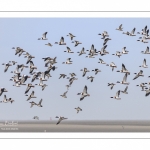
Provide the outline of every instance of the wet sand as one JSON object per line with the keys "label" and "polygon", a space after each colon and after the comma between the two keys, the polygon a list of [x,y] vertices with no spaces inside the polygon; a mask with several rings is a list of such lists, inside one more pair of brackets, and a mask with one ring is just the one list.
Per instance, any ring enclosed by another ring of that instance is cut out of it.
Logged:
{"label": "wet sand", "polygon": [[32,121],[0,121],[0,132],[150,132],[150,121],[62,121],[60,124],[56,125],[57,121],[45,121],[36,120]]}

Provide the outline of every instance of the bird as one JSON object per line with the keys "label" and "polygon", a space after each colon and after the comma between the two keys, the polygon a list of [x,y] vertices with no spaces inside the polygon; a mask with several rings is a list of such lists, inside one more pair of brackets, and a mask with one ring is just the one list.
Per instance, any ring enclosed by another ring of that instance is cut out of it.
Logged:
{"label": "bird", "polygon": [[27,101],[31,99],[32,98],[36,98],[36,96],[34,96],[34,91],[31,91],[33,92],[29,95],[25,95],[28,96],[29,96],[27,100]]}
{"label": "bird", "polygon": [[43,84],[42,87],[42,92],[44,90],[46,86],[49,86],[45,84]]}
{"label": "bird", "polygon": [[35,84],[35,85],[42,86],[44,85],[43,82],[42,78],[40,76],[39,80],[40,78],[40,83],[39,84]]}
{"label": "bird", "polygon": [[126,47],[123,47],[122,50],[122,54],[128,54],[129,51],[126,50]]}
{"label": "bird", "polygon": [[122,93],[127,94],[129,93],[127,91],[128,87],[127,85],[125,89],[123,90],[125,91],[121,91]]}
{"label": "bird", "polygon": [[74,80],[78,80],[78,78],[72,77],[69,79],[69,86],[71,86],[71,84],[72,84]]}
{"label": "bird", "polygon": [[69,73],[71,76],[72,77],[76,76],[76,74],[74,73]]}
{"label": "bird", "polygon": [[72,41],[74,37],[77,37],[70,33],[66,36],[70,36],[70,37]]}
{"label": "bird", "polygon": [[43,100],[41,99],[37,105],[39,107],[43,107],[41,104]]}
{"label": "bird", "polygon": [[145,51],[141,51],[141,53],[146,54],[150,54],[149,49],[149,47],[147,46]]}
{"label": "bird", "polygon": [[112,71],[115,70],[113,69],[118,67],[115,65],[116,64],[112,62],[112,64],[111,62],[109,66],[109,64],[105,65],[108,66],[112,67]]}
{"label": "bird", "polygon": [[110,40],[113,40],[111,38],[108,38],[104,39],[104,41],[103,46],[107,44],[106,43]]}
{"label": "bird", "polygon": [[60,42],[55,42],[55,44],[63,45],[67,45],[66,44],[64,41],[64,37],[61,37]]}
{"label": "bird", "polygon": [[20,78],[20,82],[21,84],[26,82],[29,77],[30,79],[30,76],[28,75],[23,75],[21,79]]}
{"label": "bird", "polygon": [[46,44],[44,44],[51,47],[54,46],[50,43]]}
{"label": "bird", "polygon": [[123,81],[119,82],[118,80],[117,83],[125,84],[130,85],[128,84],[130,83],[126,82],[128,74],[126,72],[123,78]]}
{"label": "bird", "polygon": [[116,51],[116,54],[111,54],[114,55],[115,55],[119,57],[120,59],[121,53],[122,52]]}
{"label": "bird", "polygon": [[66,51],[63,51],[69,53],[75,53],[72,51],[71,50],[68,46]]}
{"label": "bird", "polygon": [[114,86],[115,85],[117,84],[112,83],[108,83],[108,87],[109,85],[111,90],[112,90]]}
{"label": "bird", "polygon": [[83,110],[79,107],[76,107],[78,108],[74,108],[77,110],[77,113],[80,113],[78,112]]}
{"label": "bird", "polygon": [[101,58],[98,59],[101,60],[97,63],[106,64]]}
{"label": "bird", "polygon": [[71,58],[68,58],[67,61],[62,63],[63,64],[72,64],[72,62],[71,60],[70,62]]}
{"label": "bird", "polygon": [[128,73],[129,76],[130,74],[130,73],[126,68],[124,64],[122,62],[122,70],[118,70],[115,72],[127,73]]}
{"label": "bird", "polygon": [[3,93],[4,92],[8,92],[5,88],[1,87],[0,90],[0,97]]}
{"label": "bird", "polygon": [[84,99],[85,97],[90,96],[87,92],[87,87],[86,84],[83,90],[83,92],[79,93],[77,93],[77,95],[81,95],[80,100],[80,101]]}
{"label": "bird", "polygon": [[1,64],[6,66],[5,67],[4,72],[8,72],[7,71],[9,67],[9,66],[13,66],[9,63],[4,64],[6,63]]}
{"label": "bird", "polygon": [[105,37],[109,37],[108,33],[109,32],[105,31],[102,33],[97,34],[102,36],[102,38],[100,39],[105,39]]}
{"label": "bird", "polygon": [[63,74],[60,74],[59,80],[60,78],[64,78],[68,75]]}
{"label": "bird", "polygon": [[137,28],[133,28],[133,29],[129,35],[130,36],[136,36],[134,33],[136,29]]}
{"label": "bird", "polygon": [[92,83],[94,78],[93,76],[87,76],[88,77],[86,78],[91,80]]}
{"label": "bird", "polygon": [[79,71],[83,71],[83,76],[82,74],[83,78],[85,76],[87,72],[91,72],[86,68],[82,69]]}
{"label": "bird", "polygon": [[74,47],[78,46],[79,44],[83,44],[82,43],[78,41],[74,41],[71,43],[75,43],[75,46]]}
{"label": "bird", "polygon": [[34,70],[34,69],[38,69],[37,68],[34,64],[33,61],[30,61],[30,73],[29,71],[30,75]]}
{"label": "bird", "polygon": [[116,30],[123,31],[122,24],[118,27],[120,28],[116,28]]}
{"label": "bird", "polygon": [[28,57],[28,59],[26,63],[27,64],[30,62],[32,58],[36,58],[35,57],[30,55],[26,57]]}
{"label": "bird", "polygon": [[30,83],[28,83],[27,86],[25,93],[25,94],[28,93],[31,88],[31,87],[35,87]]}
{"label": "bird", "polygon": [[102,50],[97,52],[102,56],[110,53],[107,51],[106,50],[107,45],[105,45],[100,49]]}
{"label": "bird", "polygon": [[70,85],[66,85],[67,89],[68,92]]}
{"label": "bird", "polygon": [[137,32],[137,34],[140,34],[145,35],[147,30],[147,26],[145,26],[144,29],[141,30],[141,32]]}
{"label": "bird", "polygon": [[2,103],[3,102],[4,103],[8,103],[9,102],[5,94],[4,97],[3,101],[0,101]]}
{"label": "bird", "polygon": [[44,32],[41,38],[38,38],[38,40],[48,40],[46,37],[46,36],[48,32]]}
{"label": "bird", "polygon": [[135,86],[138,86],[142,88],[142,91],[145,91],[145,89],[148,89],[145,84],[148,84],[146,83],[142,83],[138,85]]}
{"label": "bird", "polygon": [[83,47],[80,52],[76,52],[80,54],[77,56],[81,56],[82,54],[86,54],[84,47]]}
{"label": "bird", "polygon": [[12,62],[13,66],[14,65],[18,62],[15,61],[9,61],[11,63]]}
{"label": "bird", "polygon": [[31,108],[35,105],[38,105],[33,101],[28,103],[31,103],[30,109]]}
{"label": "bird", "polygon": [[127,31],[126,33],[124,32],[122,33],[130,36],[136,36],[134,33],[136,29],[137,28],[132,28],[134,29],[130,32]]}
{"label": "bird", "polygon": [[9,102],[12,104],[15,100],[14,100],[11,98],[9,98],[8,101]]}
{"label": "bird", "polygon": [[113,98],[117,100],[121,100],[121,98],[119,98],[120,93],[120,89],[118,92],[117,90],[116,96],[112,97],[109,98]]}
{"label": "bird", "polygon": [[21,72],[22,72],[24,68],[28,68],[28,66],[26,66],[23,64],[19,65],[18,64],[18,68],[21,68]]}
{"label": "bird", "polygon": [[61,121],[65,119],[69,119],[64,117],[59,116],[61,117],[56,116],[55,118],[59,118],[58,123],[57,121],[56,125],[60,124]]}
{"label": "bird", "polygon": [[62,96],[63,98],[67,98],[67,96],[66,95],[68,91],[67,91],[63,93],[64,94],[59,96]]}
{"label": "bird", "polygon": [[143,71],[141,69],[139,73],[133,73],[137,75],[132,79],[134,80],[141,76],[145,76],[143,75]]}
{"label": "bird", "polygon": [[148,96],[150,93],[150,86],[149,89],[145,90],[146,92],[145,96]]}
{"label": "bird", "polygon": [[38,120],[39,120],[39,117],[38,116],[34,116],[33,119]]}
{"label": "bird", "polygon": [[101,72],[102,71],[97,68],[93,69],[95,70],[91,70],[95,72],[95,75],[99,73],[97,72]]}
{"label": "bird", "polygon": [[136,41],[139,41],[143,43],[148,43],[148,41],[147,41],[145,36],[141,37]]}
{"label": "bird", "polygon": [[148,66],[146,64],[146,59],[144,59],[143,62],[144,63],[140,66],[138,67],[148,68]]}

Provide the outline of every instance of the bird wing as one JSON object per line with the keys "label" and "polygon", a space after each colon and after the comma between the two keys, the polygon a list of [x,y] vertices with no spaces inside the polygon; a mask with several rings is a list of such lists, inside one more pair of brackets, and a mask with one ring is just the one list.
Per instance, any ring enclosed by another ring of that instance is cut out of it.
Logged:
{"label": "bird wing", "polygon": [[134,28],[131,32],[131,34],[134,34],[136,28]]}
{"label": "bird wing", "polygon": [[33,61],[28,61],[30,62],[30,66],[34,66],[34,65]]}
{"label": "bird wing", "polygon": [[57,123],[58,125],[60,123],[62,119],[60,117]]}
{"label": "bird wing", "polygon": [[86,96],[82,95],[81,94],[80,101],[84,99],[84,97]]}
{"label": "bird wing", "polygon": [[134,80],[138,78],[139,76],[139,74],[138,74],[132,79]]}
{"label": "bird wing", "polygon": [[128,87],[127,85],[124,91],[126,92],[128,88]]}
{"label": "bird wing", "polygon": [[120,90],[116,93],[116,97],[119,97],[120,93]]}
{"label": "bird wing", "polygon": [[32,91],[31,96],[34,96],[34,91]]}
{"label": "bird wing", "polygon": [[83,93],[87,93],[87,87],[86,84],[83,90]]}
{"label": "bird wing", "polygon": [[28,59],[26,63],[27,65],[29,63],[32,58],[30,57],[28,57]]}
{"label": "bird wing", "polygon": [[128,70],[126,69],[124,64],[122,64],[122,70]]}
{"label": "bird wing", "polygon": [[112,72],[114,69],[114,67],[112,67]]}
{"label": "bird wing", "polygon": [[64,95],[65,97],[68,91],[66,91],[65,93],[64,91]]}
{"label": "bird wing", "polygon": [[146,92],[145,96],[148,96],[150,94],[150,90],[146,90]]}
{"label": "bird wing", "polygon": [[46,32],[45,33],[44,32],[42,36],[44,37],[42,38],[46,38],[46,36],[47,32]]}
{"label": "bird wing", "polygon": [[92,43],[91,50],[94,50],[94,45]]}
{"label": "bird wing", "polygon": [[146,52],[149,52],[149,47],[147,45]]}
{"label": "bird wing", "polygon": [[26,89],[25,94],[29,91],[31,87],[28,86]]}
{"label": "bird wing", "polygon": [[145,67],[146,63],[146,59],[143,60],[143,64]]}
{"label": "bird wing", "polygon": [[123,78],[123,81],[126,82],[127,78],[127,74],[126,72]]}
{"label": "bird wing", "polygon": [[64,37],[61,37],[60,42],[64,42]]}
{"label": "bird wing", "polygon": [[42,98],[39,102],[40,106],[42,102]]}
{"label": "bird wing", "polygon": [[120,30],[122,27],[122,23],[119,27]]}

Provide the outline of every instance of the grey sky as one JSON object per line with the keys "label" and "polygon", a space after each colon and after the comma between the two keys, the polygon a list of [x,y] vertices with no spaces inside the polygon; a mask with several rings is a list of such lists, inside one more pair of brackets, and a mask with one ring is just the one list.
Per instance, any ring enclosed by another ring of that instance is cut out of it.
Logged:
{"label": "grey sky", "polygon": [[[0,28],[0,39],[1,43],[0,46],[1,64],[6,63],[11,60],[15,60],[20,64],[24,63],[25,65],[27,59],[22,56],[21,57],[15,56],[15,51],[10,48],[19,46],[34,56],[33,62],[38,67],[37,71],[44,71],[47,69],[44,65],[43,57],[48,56],[53,57],[57,56],[57,64],[54,65],[59,68],[54,71],[51,71],[51,77],[48,81],[43,83],[49,84],[48,85],[43,92],[39,86],[34,88],[36,99],[30,99],[36,102],[40,101],[41,97],[43,99],[42,108],[36,107],[30,108],[30,103],[26,101],[27,97],[23,95],[27,86],[17,87],[13,87],[13,82],[9,81],[9,80],[13,74],[9,73],[17,67],[15,66],[10,67],[6,73],[4,73],[4,66],[0,64],[1,83],[1,87],[4,87],[10,92],[6,93],[7,97],[12,97],[15,101],[12,105],[9,103],[3,104],[5,103],[0,104],[0,111],[1,109],[0,118],[1,120],[5,119],[26,120],[32,119],[35,115],[39,116],[40,120],[48,120],[51,116],[53,120],[56,115],[61,115],[66,117],[70,120],[134,120],[149,119],[150,109],[150,97],[145,97],[145,92],[142,92],[140,88],[135,85],[149,81],[148,76],[150,75],[149,68],[145,69],[138,67],[143,64],[143,59],[146,58],[148,66],[150,67],[149,55],[141,54],[141,51],[146,49],[149,44],[145,44],[137,41],[139,35],[132,37],[122,34],[122,32],[115,30],[120,24],[123,24],[123,31],[131,31],[135,26],[136,30],[136,33],[147,25],[149,29],[149,18],[100,18],[44,18],[40,19],[16,18],[1,19]],[[102,47],[103,41],[98,34],[107,31],[112,40],[108,42],[107,50],[109,51],[109,55],[103,56],[98,55],[96,58],[85,58],[86,55],[78,56],[77,51],[80,51],[84,46],[85,50],[90,49],[93,43],[95,47],[99,51]],[[124,74],[115,72],[119,69],[120,71],[122,63],[124,63],[126,67],[131,73],[127,80],[130,84],[128,88],[128,95],[120,93],[121,101],[109,98],[115,95],[118,90],[124,90],[125,85],[117,84],[112,90],[106,85],[110,82],[122,81]],[[64,73],[68,75],[72,72],[76,72],[78,80],[73,83],[67,94],[67,99],[61,97],[60,95],[67,91],[65,86],[69,83],[67,79],[59,79],[59,74]],[[77,93],[82,92],[85,85],[87,85],[90,96],[81,101]],[[79,71],[85,67],[87,67],[90,71],[93,69],[98,68],[102,71],[96,75],[92,72],[87,73],[85,77],[81,77],[83,72]],[[123,55],[119,58],[111,55],[117,51],[121,51],[125,45],[130,54],[127,55]],[[76,36],[75,40],[79,40],[83,43],[76,47],[75,47],[68,36],[66,36],[69,32]],[[97,63],[101,57],[107,64],[113,62],[118,66],[112,73],[111,67]],[[144,73],[144,77],[140,77],[133,81],[135,71],[138,72],[142,69]],[[54,42],[59,41],[62,35],[63,36],[67,44],[66,46],[60,45],[55,45]],[[69,66],[61,63],[71,56],[73,64]],[[47,36],[48,40],[41,41],[37,40],[46,31],[48,32]],[[67,46],[70,47],[74,53],[74,54],[63,53]],[[92,84],[87,78],[88,75],[93,75],[95,78]],[[80,106],[83,111],[78,114],[74,108]],[[49,42],[54,45],[52,48],[44,45]],[[23,74],[29,74],[29,69],[24,69]],[[3,100],[4,93],[0,98],[0,100]],[[34,83],[40,83],[37,79]],[[32,80],[28,79],[27,84]],[[29,93],[30,94],[33,89],[31,89]]]}

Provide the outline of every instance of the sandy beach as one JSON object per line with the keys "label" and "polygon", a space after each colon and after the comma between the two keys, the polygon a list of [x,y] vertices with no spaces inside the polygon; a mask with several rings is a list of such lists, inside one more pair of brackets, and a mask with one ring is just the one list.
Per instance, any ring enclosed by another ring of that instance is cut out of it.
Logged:
{"label": "sandy beach", "polygon": [[1,121],[0,124],[0,132],[150,132],[150,121],[64,121],[63,123],[63,120],[60,124],[56,125],[57,121],[43,121],[35,120],[33,121]]}

